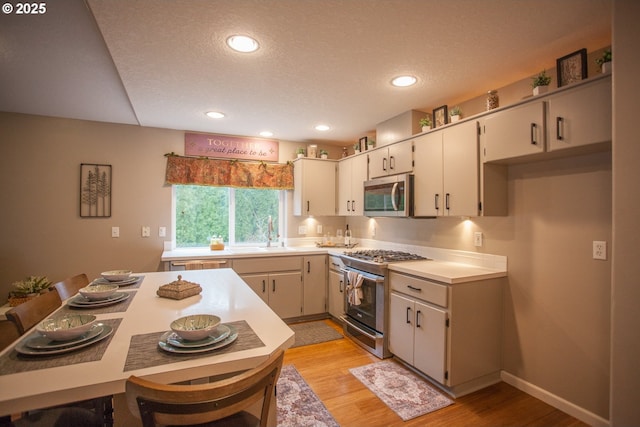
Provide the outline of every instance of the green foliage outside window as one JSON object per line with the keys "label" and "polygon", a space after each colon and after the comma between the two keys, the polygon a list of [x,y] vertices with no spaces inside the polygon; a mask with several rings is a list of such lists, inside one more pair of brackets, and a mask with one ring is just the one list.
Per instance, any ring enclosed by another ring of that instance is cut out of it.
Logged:
{"label": "green foliage outside window", "polygon": [[174,186],[176,202],[176,247],[201,247],[208,246],[212,236],[222,236],[226,244],[267,243],[268,217],[271,215],[274,229],[272,236],[275,242],[278,232],[278,223],[280,204],[280,190],[246,189],[219,187],[178,185]]}

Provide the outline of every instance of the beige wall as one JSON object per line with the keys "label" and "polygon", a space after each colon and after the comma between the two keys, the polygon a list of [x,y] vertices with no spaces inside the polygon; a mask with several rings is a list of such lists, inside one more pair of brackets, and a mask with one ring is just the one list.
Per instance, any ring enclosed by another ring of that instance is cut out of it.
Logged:
{"label": "beige wall", "polygon": [[640,426],[640,407],[638,403],[638,391],[640,387],[640,311],[638,307],[640,300],[640,251],[638,247],[638,220],[640,216],[640,192],[638,186],[640,182],[640,140],[638,133],[637,113],[640,109],[640,84],[638,77],[640,62],[638,47],[640,40],[640,28],[637,23],[640,16],[640,2],[627,0],[614,0],[613,51],[615,73],[613,77],[613,240],[612,334],[611,359],[611,426]]}

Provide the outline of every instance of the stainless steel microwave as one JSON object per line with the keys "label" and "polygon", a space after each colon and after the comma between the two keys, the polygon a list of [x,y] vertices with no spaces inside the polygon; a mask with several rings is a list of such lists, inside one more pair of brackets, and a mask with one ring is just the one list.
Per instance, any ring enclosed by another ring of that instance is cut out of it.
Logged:
{"label": "stainless steel microwave", "polygon": [[364,215],[373,217],[378,216],[405,217],[413,216],[413,199],[414,177],[412,174],[402,174],[386,177],[378,178],[364,182]]}

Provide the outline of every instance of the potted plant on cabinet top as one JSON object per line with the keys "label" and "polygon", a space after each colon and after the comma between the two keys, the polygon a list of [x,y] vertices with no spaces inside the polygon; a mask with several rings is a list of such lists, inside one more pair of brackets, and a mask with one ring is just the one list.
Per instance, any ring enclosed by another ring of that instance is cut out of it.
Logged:
{"label": "potted plant on cabinet top", "polygon": [[608,49],[603,52],[602,56],[596,59],[596,63],[601,66],[601,70],[603,74],[611,72],[611,69],[612,53],[610,49]]}
{"label": "potted plant on cabinet top", "polygon": [[461,118],[462,114],[461,108],[458,106],[454,106],[451,110],[450,112],[451,120],[452,123],[457,121]]}
{"label": "potted plant on cabinet top", "polygon": [[328,151],[323,149],[320,149],[319,151],[321,159],[327,159],[328,157]]}
{"label": "potted plant on cabinet top", "polygon": [[297,158],[301,158],[304,157],[305,153],[305,152],[304,148],[298,148],[296,151]]}
{"label": "potted plant on cabinet top", "polygon": [[425,117],[421,119],[420,118],[419,123],[422,129],[422,132],[425,132],[431,129],[431,121],[429,117]]}
{"label": "potted plant on cabinet top", "polygon": [[361,144],[357,143],[353,145],[354,151],[356,154],[360,152],[360,145]]}
{"label": "potted plant on cabinet top", "polygon": [[543,71],[533,78],[532,84],[533,90],[533,95],[537,95],[548,92],[548,86],[551,81],[551,77],[546,75],[546,70]]}
{"label": "potted plant on cabinet top", "polygon": [[367,150],[369,150],[375,148],[375,141],[371,139],[368,139],[367,142]]}

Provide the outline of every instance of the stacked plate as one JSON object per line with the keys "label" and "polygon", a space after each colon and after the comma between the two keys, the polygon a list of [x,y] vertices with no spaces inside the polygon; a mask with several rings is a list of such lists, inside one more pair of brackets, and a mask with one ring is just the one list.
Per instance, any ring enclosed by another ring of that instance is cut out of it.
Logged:
{"label": "stacked plate", "polygon": [[100,323],[96,323],[90,328],[88,332],[74,339],[62,341],[55,341],[41,335],[36,335],[21,341],[16,345],[15,350],[20,354],[32,356],[44,356],[65,353],[89,346],[104,339],[112,334],[113,328],[107,325]]}
{"label": "stacked plate", "polygon": [[158,344],[162,350],[172,353],[181,353],[185,354],[192,353],[200,353],[210,351],[224,347],[230,344],[236,340],[239,335],[233,326],[221,324],[214,329],[206,338],[196,341],[186,340],[182,338],[175,332],[169,331],[162,335]]}
{"label": "stacked plate", "polygon": [[77,295],[69,300],[67,304],[71,307],[77,308],[92,309],[97,307],[101,307],[110,305],[118,303],[123,301],[130,297],[130,292],[116,292],[105,299],[93,300],[85,297],[81,295]]}
{"label": "stacked plate", "polygon": [[94,279],[91,284],[112,284],[117,285],[121,287],[131,285],[136,283],[141,278],[138,276],[130,276],[126,278],[121,280],[108,280],[102,277]]}

